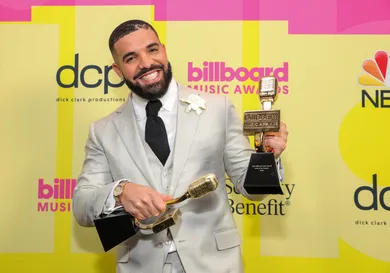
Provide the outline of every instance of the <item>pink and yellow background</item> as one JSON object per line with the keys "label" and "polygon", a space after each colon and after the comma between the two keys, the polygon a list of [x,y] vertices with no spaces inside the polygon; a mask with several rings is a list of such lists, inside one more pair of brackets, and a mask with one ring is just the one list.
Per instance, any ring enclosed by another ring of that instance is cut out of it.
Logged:
{"label": "pink and yellow background", "polygon": [[[115,26],[128,19],[138,18],[152,22],[166,45],[176,80],[188,85],[188,61],[201,68],[203,62],[224,62],[231,67],[280,67],[284,62],[288,62],[288,82],[280,83],[288,86],[288,92],[281,93],[274,107],[280,109],[290,132],[288,146],[283,156],[286,175],[283,188],[294,190],[284,196],[271,197],[284,204],[284,215],[246,215],[234,214],[243,239],[243,255],[246,271],[250,273],[311,272],[390,272],[390,213],[379,204],[377,210],[363,211],[354,204],[354,193],[359,186],[372,186],[373,174],[377,175],[377,193],[390,186],[389,147],[388,141],[390,110],[386,108],[361,107],[362,89],[374,96],[375,90],[385,90],[389,87],[362,86],[357,80],[363,72],[363,61],[372,58],[380,49],[390,54],[390,2],[383,0],[360,1],[336,0],[261,0],[213,1],[167,0],[157,1],[135,0],[109,0],[92,1],[42,0],[10,1],[0,0],[0,70],[2,142],[1,164],[3,176],[0,196],[0,272],[79,273],[98,273],[115,272],[115,252],[103,253],[95,229],[78,227],[69,211],[38,211],[38,202],[68,204],[70,200],[52,199],[38,199],[38,180],[44,178],[44,183],[52,185],[55,178],[68,179],[76,178],[81,168],[89,124],[114,110],[128,94],[126,87],[110,88],[108,94],[104,94],[102,85],[96,88],[60,88],[56,81],[56,72],[63,65],[74,65],[75,54],[79,54],[79,69],[92,64],[102,68],[112,63],[108,45],[108,37]],[[257,94],[226,94],[233,100],[239,114],[260,107]],[[57,98],[112,98],[114,102],[57,102]],[[360,204],[369,205],[373,198],[367,191],[360,195]],[[86,81],[91,82],[102,77],[92,70],[86,74]],[[235,204],[250,202],[232,193],[228,194]],[[249,81],[245,82],[234,81],[229,84],[233,91],[235,86],[257,84]],[[73,76],[69,71],[62,73],[63,82],[71,83]],[[384,194],[384,201],[390,206],[390,194]],[[115,74],[110,73],[111,82],[119,82]]]}

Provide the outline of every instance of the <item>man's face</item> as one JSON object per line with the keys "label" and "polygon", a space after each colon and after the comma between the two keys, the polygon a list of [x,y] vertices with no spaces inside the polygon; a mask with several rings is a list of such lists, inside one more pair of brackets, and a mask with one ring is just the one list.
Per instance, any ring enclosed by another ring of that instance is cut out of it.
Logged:
{"label": "man's face", "polygon": [[116,63],[113,64],[113,68],[119,77],[123,78],[130,89],[136,94],[146,99],[151,100],[157,99],[166,93],[172,77],[171,67],[167,59],[165,46],[161,44],[156,35],[151,29],[140,29],[121,38],[115,45],[115,55]]}

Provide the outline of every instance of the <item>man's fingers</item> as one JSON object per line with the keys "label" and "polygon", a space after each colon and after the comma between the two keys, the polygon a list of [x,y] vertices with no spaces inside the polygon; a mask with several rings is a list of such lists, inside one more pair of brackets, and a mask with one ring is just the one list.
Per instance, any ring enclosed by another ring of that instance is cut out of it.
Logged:
{"label": "man's fingers", "polygon": [[286,125],[284,122],[280,122],[279,131],[277,132],[266,132],[265,131],[264,136],[277,136],[288,135],[288,133]]}
{"label": "man's fingers", "polygon": [[268,139],[279,138],[284,139],[282,140],[287,141],[288,132],[268,132],[264,134],[264,140]]}
{"label": "man's fingers", "polygon": [[158,214],[165,211],[166,210],[166,206],[161,196],[161,194],[157,194],[159,195],[155,195],[152,200],[152,204],[155,208],[157,210]]}
{"label": "man's fingers", "polygon": [[140,213],[138,213],[132,216],[136,217],[138,220],[144,220],[148,217],[146,217]]}
{"label": "man's fingers", "polygon": [[285,123],[281,122],[280,131],[282,134],[282,136],[285,136],[287,138],[289,131],[288,133],[287,127]]}
{"label": "man's fingers", "polygon": [[154,216],[158,216],[162,212],[166,211],[166,205],[164,202],[172,199],[172,196],[162,194],[149,187],[138,185],[134,185],[132,189],[128,187],[123,199],[123,204],[126,210],[135,217],[141,220]]}
{"label": "man's fingers", "polygon": [[275,137],[273,138],[268,138],[264,140],[264,145],[267,146],[271,146],[272,148],[277,149],[282,151],[284,150],[286,146],[284,141],[280,138]]}
{"label": "man's fingers", "polygon": [[[149,194],[149,198],[144,198],[141,202],[137,207],[137,211],[139,211],[139,215],[140,215],[145,219],[154,216],[158,216],[158,215],[166,210],[166,206],[164,202],[161,197],[157,194]],[[171,199],[172,198],[166,197],[167,198]]]}
{"label": "man's fingers", "polygon": [[281,132],[268,132],[264,133],[264,138],[268,137],[281,136]]}
{"label": "man's fingers", "polygon": [[138,198],[133,204],[134,208],[145,218],[147,218],[151,217],[153,212],[151,208],[152,201],[151,200],[150,196],[147,194],[146,194],[141,197]]}
{"label": "man's fingers", "polygon": [[163,200],[163,201],[167,201],[172,199],[174,198],[170,195],[166,195],[157,191],[156,190],[153,194],[157,196]]}
{"label": "man's fingers", "polygon": [[138,210],[132,207],[129,208],[125,207],[125,210],[129,213],[136,218],[140,220],[143,220],[147,218]]}
{"label": "man's fingers", "polygon": [[172,196],[168,195],[160,194],[161,199],[165,202],[166,201],[172,200],[174,198]]}

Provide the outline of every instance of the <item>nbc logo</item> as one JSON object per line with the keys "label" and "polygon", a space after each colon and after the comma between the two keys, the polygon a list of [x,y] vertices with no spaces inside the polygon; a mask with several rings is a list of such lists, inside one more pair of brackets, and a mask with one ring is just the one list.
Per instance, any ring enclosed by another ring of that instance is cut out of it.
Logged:
{"label": "nbc logo", "polygon": [[380,87],[390,87],[390,67],[389,56],[387,52],[381,50],[376,52],[373,58],[365,59],[362,64],[363,71],[358,77],[358,83],[363,86],[367,87],[378,87],[375,91],[368,92],[367,90],[363,89],[361,95],[361,104],[362,108],[370,107],[379,108],[390,108],[390,90],[381,90]]}
{"label": "nbc logo", "polygon": [[358,77],[358,81],[360,85],[367,86],[390,86],[390,68],[389,55],[384,51],[377,51],[373,58],[367,59],[363,61],[362,66],[364,72]]}

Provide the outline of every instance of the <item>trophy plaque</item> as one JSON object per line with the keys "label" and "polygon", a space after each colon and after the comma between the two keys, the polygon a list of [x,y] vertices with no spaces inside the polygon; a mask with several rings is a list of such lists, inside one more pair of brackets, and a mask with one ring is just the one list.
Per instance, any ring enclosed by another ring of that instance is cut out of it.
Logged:
{"label": "trophy plaque", "polygon": [[162,213],[154,222],[146,224],[137,219],[129,213],[125,211],[123,207],[120,208],[107,215],[102,215],[94,220],[94,224],[105,252],[106,252],[126,240],[135,235],[141,230],[148,230],[154,233],[158,233],[178,223],[181,218],[181,212],[179,208],[172,208],[167,206],[176,205],[188,199],[199,199],[217,189],[219,182],[214,174],[206,174],[190,184],[186,192],[181,196],[165,202],[167,208],[166,212]]}
{"label": "trophy plaque", "polygon": [[261,78],[259,84],[259,98],[262,106],[262,110],[253,110],[244,112],[244,120],[243,131],[245,136],[253,136],[254,140],[255,152],[251,156],[247,172],[244,183],[245,190],[250,194],[283,194],[278,174],[275,158],[271,147],[264,146],[264,137],[266,133],[273,132],[279,132],[280,128],[280,110],[271,109],[277,99],[278,87],[278,80],[274,77],[270,76]]}

